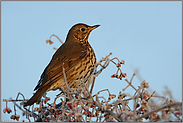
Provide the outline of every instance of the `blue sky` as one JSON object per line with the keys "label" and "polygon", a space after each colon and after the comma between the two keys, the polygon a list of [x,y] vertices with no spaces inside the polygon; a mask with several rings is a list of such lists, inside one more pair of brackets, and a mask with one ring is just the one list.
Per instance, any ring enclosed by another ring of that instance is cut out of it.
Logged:
{"label": "blue sky", "polygon": [[[178,101],[182,101],[182,1],[154,1],[150,2],[138,1],[134,2],[120,1],[102,1],[98,2],[94,1],[78,2],[69,1],[39,2],[23,2],[1,1],[1,115],[2,121],[13,121],[9,119],[10,115],[2,113],[2,111],[5,107],[5,104],[2,99],[15,98],[18,92],[22,92],[27,99],[31,97],[34,89],[45,67],[46,67],[55,51],[52,47],[58,47],[62,44],[55,38],[51,39],[55,42],[51,46],[45,42],[52,34],[56,34],[64,42],[69,29],[75,24],[78,23],[84,23],[90,25],[100,24],[101,26],[93,31],[89,37],[89,41],[95,51],[98,61],[111,52],[114,54],[109,58],[117,57],[122,60],[125,60],[125,64],[122,68],[122,71],[127,73],[127,79],[130,79],[137,68],[139,72],[140,79],[136,76],[133,81],[133,85],[137,88],[141,81],[145,79],[149,83],[151,92],[155,90],[158,95],[163,95],[164,86],[167,86],[172,92],[174,99]],[[99,90],[108,88],[110,92],[117,95],[127,84],[124,80],[120,81],[109,77],[116,72],[115,66],[111,63],[108,68],[104,70],[96,80],[93,94],[99,91]],[[52,97],[59,92],[52,91],[47,94]],[[124,92],[134,94],[134,90],[129,88]],[[9,103],[8,106],[13,110],[13,105]],[[107,97],[106,93],[102,94]],[[24,117],[19,120],[25,119]]]}

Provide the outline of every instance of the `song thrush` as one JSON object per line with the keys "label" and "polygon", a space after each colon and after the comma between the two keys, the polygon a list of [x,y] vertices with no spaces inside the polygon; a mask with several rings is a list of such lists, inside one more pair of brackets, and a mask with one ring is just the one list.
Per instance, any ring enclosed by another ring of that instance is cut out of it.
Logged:
{"label": "song thrush", "polygon": [[[64,64],[65,72],[67,80],[67,84],[69,85],[75,80],[80,80],[81,78],[85,78],[90,75],[93,70],[94,66],[96,62],[96,57],[93,49],[89,43],[88,40],[89,35],[92,30],[96,28],[101,25],[89,26],[85,24],[80,23],[75,25],[69,30],[65,43],[59,47],[60,48],[56,51],[47,67],[45,69],[40,78],[37,85],[34,90],[36,92],[24,105],[24,107],[30,105],[34,104],[36,102],[41,98],[44,93],[50,90],[54,90],[62,88],[61,87],[61,86],[65,87],[65,84],[63,74],[63,62]],[[86,84],[87,88],[91,84],[91,80],[92,74]],[[75,84],[70,87],[75,88]]]}

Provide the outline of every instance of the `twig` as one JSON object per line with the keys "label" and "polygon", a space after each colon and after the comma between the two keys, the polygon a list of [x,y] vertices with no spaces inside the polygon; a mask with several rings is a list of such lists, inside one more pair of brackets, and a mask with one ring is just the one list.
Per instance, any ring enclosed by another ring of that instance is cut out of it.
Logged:
{"label": "twig", "polygon": [[54,36],[63,44],[62,40],[56,35],[54,34],[52,34],[49,39],[50,41],[51,39],[51,37]]}
{"label": "twig", "polygon": [[135,121],[139,120],[140,119],[148,116],[154,113],[155,112],[157,112],[163,109],[172,107],[177,106],[181,106],[182,104],[182,102],[175,102],[177,103],[172,103],[165,106],[163,106],[157,109],[147,113],[141,116],[136,118]]}

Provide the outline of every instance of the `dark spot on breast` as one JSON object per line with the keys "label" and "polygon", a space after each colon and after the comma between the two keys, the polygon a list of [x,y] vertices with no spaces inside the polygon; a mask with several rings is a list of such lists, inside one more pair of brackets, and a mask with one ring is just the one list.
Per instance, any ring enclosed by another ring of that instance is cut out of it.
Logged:
{"label": "dark spot on breast", "polygon": [[89,69],[95,65],[91,65],[87,68]]}
{"label": "dark spot on breast", "polygon": [[79,78],[82,79],[84,77],[82,76]]}
{"label": "dark spot on breast", "polygon": [[88,74],[90,71],[91,70],[87,71],[87,72],[84,77],[85,78]]}
{"label": "dark spot on breast", "polygon": [[86,65],[90,63],[90,59],[87,63],[86,61]]}
{"label": "dark spot on breast", "polygon": [[86,70],[87,66],[85,66],[84,71]]}
{"label": "dark spot on breast", "polygon": [[93,57],[93,54],[91,54],[90,59],[94,58]]}
{"label": "dark spot on breast", "polygon": [[80,75],[83,71],[82,69],[81,72],[79,73]]}
{"label": "dark spot on breast", "polygon": [[68,66],[71,67],[71,61],[69,61]]}

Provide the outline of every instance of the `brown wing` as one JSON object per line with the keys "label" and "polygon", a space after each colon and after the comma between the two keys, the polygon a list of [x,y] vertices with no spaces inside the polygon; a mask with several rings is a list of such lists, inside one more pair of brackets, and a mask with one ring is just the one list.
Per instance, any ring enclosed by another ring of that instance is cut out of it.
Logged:
{"label": "brown wing", "polygon": [[64,66],[66,74],[73,66],[74,66],[78,64],[85,56],[87,51],[83,47],[76,43],[68,44],[67,46],[67,43],[64,43],[55,53],[52,58],[52,59],[48,65],[45,69],[39,81],[37,86],[36,86],[34,90],[37,90],[35,94],[26,102],[25,101],[24,107],[30,105],[31,105],[38,101],[42,96],[49,88],[52,85],[60,79],[63,75],[63,63],[64,61]]}
{"label": "brown wing", "polygon": [[48,65],[45,69],[39,81],[37,86],[36,86],[34,90],[36,90],[42,88],[46,86],[51,86],[51,84],[58,81],[63,74],[63,62],[64,64],[65,72],[66,72],[72,68],[74,66],[79,63],[80,60],[86,55],[86,51],[84,47],[83,47],[79,44],[78,43],[74,43],[70,44],[70,42],[67,46],[67,43],[64,43],[55,53],[52,58],[52,59]]}

